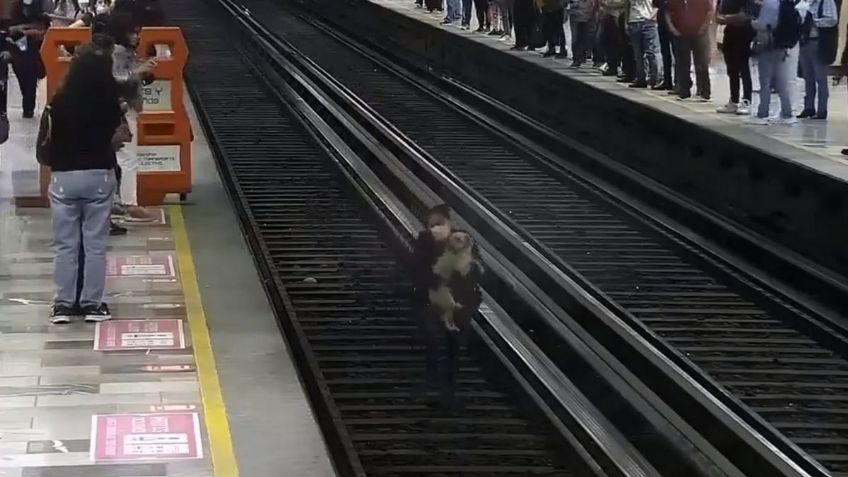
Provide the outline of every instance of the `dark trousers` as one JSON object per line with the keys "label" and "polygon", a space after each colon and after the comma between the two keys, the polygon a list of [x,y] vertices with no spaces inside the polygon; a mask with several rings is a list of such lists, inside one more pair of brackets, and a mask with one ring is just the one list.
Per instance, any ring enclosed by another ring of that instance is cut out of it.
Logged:
{"label": "dark trousers", "polygon": [[752,97],[752,82],[750,66],[751,50],[751,42],[754,36],[753,30],[748,26],[737,27],[729,26],[725,29],[722,50],[730,83],[731,102],[737,104],[740,100],[740,81],[742,88],[742,99],[750,101]]}
{"label": "dark trousers", "polygon": [[462,22],[461,20],[462,25],[470,25],[472,10],[472,0],[462,0]]}
{"label": "dark trousers", "polygon": [[533,0],[515,0],[514,11],[514,28],[515,32],[516,48],[528,47],[530,43],[530,36],[535,16],[534,4]]}
{"label": "dark trousers", "polygon": [[40,60],[37,46],[31,42],[26,52],[16,52],[13,56],[13,68],[18,81],[22,96],[22,108],[25,115],[31,115],[35,109],[37,84],[38,80],[40,65]]}
{"label": "dark trousers", "polygon": [[675,86],[673,79],[673,73],[675,66],[673,56],[673,36],[668,27],[667,20],[668,12],[664,9],[660,9],[657,14],[658,18],[658,31],[661,55],[663,64],[663,82],[670,87]]}
{"label": "dark trousers", "polygon": [[562,53],[566,52],[564,28],[563,24],[564,20],[564,9],[547,12],[543,12],[543,30],[547,45],[549,51],[554,51],[558,45]]}
{"label": "dark trousers", "polygon": [[621,65],[621,53],[622,49],[621,44],[621,38],[616,17],[609,15],[605,15],[601,20],[601,43],[605,51],[608,69],[612,73],[617,73]]}
{"label": "dark trousers", "polygon": [[478,28],[483,28],[488,29],[491,25],[489,14],[489,4],[488,0],[474,0],[474,3],[476,11],[476,16],[478,23]]}
{"label": "dark trousers", "polygon": [[590,22],[577,21],[572,19],[570,23],[572,35],[572,44],[573,58],[575,63],[582,63],[587,60],[592,47],[592,34]]}
{"label": "dark trousers", "polygon": [[444,325],[437,313],[427,305],[422,314],[423,323],[421,324],[424,334],[426,350],[426,379],[429,384],[439,384],[443,392],[453,393],[456,386],[456,375],[459,369],[461,348],[465,345],[470,330],[471,314],[464,310],[458,310],[455,314],[454,319],[460,331],[449,331]]}
{"label": "dark trousers", "polygon": [[591,23],[592,47],[592,57],[594,65],[600,65],[607,62],[607,56],[601,40],[603,33],[603,24],[599,21]]}
{"label": "dark trousers", "polygon": [[692,83],[689,71],[694,58],[697,94],[704,98],[710,98],[711,94],[709,71],[710,49],[710,41],[709,32],[693,37],[682,36],[677,38],[675,42],[676,47],[675,58],[677,63],[678,91],[679,95],[684,98],[690,96]]}

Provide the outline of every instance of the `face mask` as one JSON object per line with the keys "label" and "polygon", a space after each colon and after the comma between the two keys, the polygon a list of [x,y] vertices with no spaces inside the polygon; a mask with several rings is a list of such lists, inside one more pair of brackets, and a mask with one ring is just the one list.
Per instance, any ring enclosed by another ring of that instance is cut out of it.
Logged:
{"label": "face mask", "polygon": [[450,234],[451,229],[449,225],[446,224],[442,225],[436,225],[431,227],[430,230],[435,239],[440,241],[447,239]]}

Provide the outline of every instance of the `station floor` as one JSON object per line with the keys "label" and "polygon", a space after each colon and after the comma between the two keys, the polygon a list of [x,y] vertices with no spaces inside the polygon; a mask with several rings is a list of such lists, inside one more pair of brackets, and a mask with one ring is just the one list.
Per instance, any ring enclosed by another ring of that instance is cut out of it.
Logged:
{"label": "station floor", "polygon": [[[542,58],[541,52],[517,52],[508,50],[515,43],[500,41],[494,37],[461,30],[458,25],[439,26],[444,14],[436,13],[430,14],[416,7],[414,0],[370,0],[376,4],[392,9],[413,18],[473,39],[509,54],[518,55],[528,60],[612,93],[655,108],[690,122],[710,128],[740,141],[754,145],[776,157],[788,160],[848,182],[848,157],[841,154],[842,149],[848,147],[848,89],[843,78],[841,85],[832,86],[829,104],[829,116],[827,121],[805,120],[793,125],[770,125],[766,126],[746,125],[744,116],[718,114],[715,110],[729,100],[729,83],[719,54],[714,55],[711,68],[712,101],[708,103],[694,103],[678,101],[664,91],[633,90],[611,78],[602,76],[598,70],[587,66],[577,69],[570,68],[571,59]],[[797,78],[793,85],[793,107],[799,112],[803,105],[803,81]],[[753,112],[759,103],[756,64],[754,59],[752,63],[754,83]],[[777,95],[772,95],[771,111],[775,116],[779,110]],[[472,31],[477,27],[476,18],[472,18]],[[566,36],[570,35],[566,25]]]}
{"label": "station floor", "polygon": [[53,294],[50,209],[18,208],[13,199],[38,194],[38,171],[33,150],[38,121],[21,119],[19,94],[12,76],[9,103],[11,138],[0,150],[0,477],[138,477],[167,476],[206,477],[269,476],[328,477],[334,475],[324,444],[287,351],[191,105],[189,109],[196,137],[193,149],[194,189],[186,205],[167,205],[156,210],[162,219],[150,224],[130,224],[127,236],[110,238],[108,292],[115,319],[98,325],[76,322],[69,325],[51,325],[47,319]]}

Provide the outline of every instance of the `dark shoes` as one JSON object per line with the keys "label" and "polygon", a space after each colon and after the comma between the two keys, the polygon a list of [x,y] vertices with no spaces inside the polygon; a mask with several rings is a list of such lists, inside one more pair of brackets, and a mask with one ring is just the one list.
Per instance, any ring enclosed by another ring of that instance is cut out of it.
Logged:
{"label": "dark shoes", "polygon": [[112,318],[109,308],[104,302],[98,306],[90,306],[80,309],[76,307],[69,307],[65,305],[54,305],[51,311],[50,318],[51,323],[56,324],[66,324],[70,323],[72,318],[80,316],[84,317],[86,322],[99,322],[108,320]]}

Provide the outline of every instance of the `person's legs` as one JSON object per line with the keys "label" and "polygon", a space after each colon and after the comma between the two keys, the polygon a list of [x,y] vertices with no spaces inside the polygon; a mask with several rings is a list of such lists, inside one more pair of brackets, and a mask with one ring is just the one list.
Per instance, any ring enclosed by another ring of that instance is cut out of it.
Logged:
{"label": "person's legs", "polygon": [[722,46],[722,51],[727,70],[727,75],[729,80],[730,94],[730,103],[734,105],[740,103],[740,91],[741,69],[738,39],[729,34],[726,28],[724,39]]}
{"label": "person's legs", "polygon": [[487,18],[488,10],[488,0],[474,0],[476,16],[478,23],[478,27],[477,31],[483,32],[487,30],[489,26],[489,22]]}
{"label": "person's legs", "polygon": [[709,33],[705,33],[693,39],[692,49],[696,75],[697,87],[701,97],[705,99],[710,99],[711,95],[711,88],[709,72],[710,55],[711,51],[710,38]]}
{"label": "person's legs", "polygon": [[604,24],[602,39],[607,58],[607,70],[605,75],[612,76],[617,75],[621,60],[621,55],[619,41],[618,27],[616,18],[611,15],[605,15],[603,20]]}
{"label": "person's legs", "polygon": [[556,12],[554,23],[555,21],[554,27],[556,38],[556,43],[559,47],[559,56],[563,57],[567,56],[567,48],[565,38],[564,23],[565,19],[564,17],[565,13],[564,9],[561,9]]}
{"label": "person's legs", "polygon": [[532,16],[532,0],[514,0],[514,13],[513,17],[515,34],[516,48],[524,48],[529,46],[530,25],[533,19]]}
{"label": "person's legs", "polygon": [[104,302],[106,274],[106,252],[109,233],[109,220],[111,208],[111,199],[116,183],[113,171],[84,171],[87,173],[80,176],[84,178],[84,202],[82,208],[82,233],[85,258],[84,284],[80,299],[80,305],[86,312],[87,318],[92,315],[91,311],[100,307]]}
{"label": "person's legs", "polygon": [[677,92],[680,98],[690,98],[692,83],[690,72],[691,64],[692,40],[683,36],[674,38],[675,54],[675,62],[677,66]]}
{"label": "person's legs", "polygon": [[781,107],[781,111],[780,115],[781,119],[793,118],[791,91],[790,86],[791,77],[797,76],[797,70],[798,46],[789,50],[781,50],[778,52],[774,84],[774,88],[777,92],[780,99]]}
{"label": "person's legs", "polygon": [[737,60],[740,73],[740,77],[742,84],[742,98],[749,104],[752,99],[752,94],[753,90],[750,61],[752,55],[751,44],[753,35],[752,30],[748,29],[744,33],[742,40],[737,43],[737,51],[740,53]]}
{"label": "person's legs", "polygon": [[644,44],[642,40],[642,27],[645,22],[631,22],[628,25],[633,57],[634,59],[634,69],[635,83],[640,84],[646,83],[646,74],[644,56],[643,52]]}
{"label": "person's legs", "polygon": [[829,94],[828,73],[829,65],[823,62],[817,54],[815,64],[815,73],[817,85],[818,103],[818,107],[817,116],[821,118],[826,118],[828,111]]}
{"label": "person's legs", "polygon": [[658,51],[658,38],[657,23],[654,21],[643,22],[641,40],[643,43],[643,54],[645,59],[647,71],[647,80],[650,85],[656,84],[658,79],[658,61],[657,57]]}
{"label": "person's legs", "polygon": [[635,55],[630,37],[628,25],[625,21],[625,15],[621,14],[618,19],[619,42],[619,50],[621,53],[621,64],[623,76],[625,80],[631,81],[635,78],[636,72],[636,68]]}
{"label": "person's legs", "polygon": [[587,56],[586,43],[585,39],[586,35],[587,26],[585,22],[579,21],[571,18],[572,43],[573,61],[575,65],[579,65],[585,62]]}
{"label": "person's legs", "polygon": [[462,16],[461,23],[462,21],[462,26],[466,27],[470,26],[472,10],[472,0],[461,0],[462,6]]}
{"label": "person's legs", "polygon": [[818,45],[816,41],[809,41],[800,47],[800,56],[799,60],[801,73],[804,80],[805,85],[804,108],[799,117],[807,117],[815,115],[815,104],[817,84],[816,77],[816,67],[818,52],[817,53]]}
{"label": "person's legs", "polygon": [[771,92],[775,77],[778,58],[781,58],[785,54],[783,50],[766,50],[758,53],[758,66],[759,88],[760,103],[758,107],[757,116],[760,119],[768,119],[771,99]]}
{"label": "person's legs", "polygon": [[22,104],[23,114],[25,118],[29,118],[33,117],[35,108],[38,77],[38,51],[30,51],[29,50],[15,54],[13,61],[13,68],[18,81],[22,97]]}
{"label": "person's legs", "polygon": [[73,173],[53,172],[51,176],[48,192],[50,200],[53,232],[54,264],[54,282],[56,290],[54,305],[60,307],[73,308],[77,301],[77,281],[79,277],[78,268],[80,264],[80,259],[82,211],[81,200],[76,195],[78,187]]}
{"label": "person's legs", "polygon": [[674,85],[672,72],[675,67],[673,58],[672,43],[673,36],[668,27],[666,20],[667,11],[663,9],[658,14],[658,37],[662,60],[663,76],[662,85],[664,89],[672,89]]}
{"label": "person's legs", "polygon": [[503,3],[501,8],[501,12],[503,25],[503,29],[504,35],[511,37],[513,34],[514,27],[515,0],[501,0]]}

